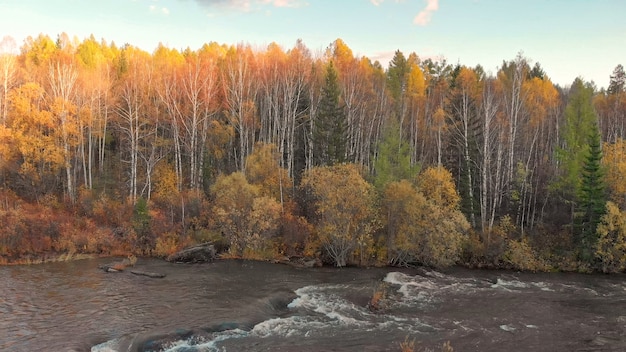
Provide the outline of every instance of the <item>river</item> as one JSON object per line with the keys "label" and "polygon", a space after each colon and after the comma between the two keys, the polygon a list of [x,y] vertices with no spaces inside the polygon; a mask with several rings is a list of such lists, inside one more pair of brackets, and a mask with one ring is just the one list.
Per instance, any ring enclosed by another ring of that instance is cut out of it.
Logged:
{"label": "river", "polygon": [[[381,268],[321,268],[307,269],[261,262],[239,261],[220,261],[208,264],[178,265],[158,260],[140,258],[136,268],[166,274],[165,278],[158,279],[124,273],[105,273],[97,267],[111,260],[96,259],[28,266],[0,267],[0,351],[186,351],[400,351],[400,343],[407,339],[416,341],[416,346],[436,350],[447,340],[456,351],[626,351],[626,286],[624,275],[542,274],[470,270],[455,268],[441,272],[432,270]],[[368,303],[375,290],[383,286],[387,293],[379,311],[368,310]]]}

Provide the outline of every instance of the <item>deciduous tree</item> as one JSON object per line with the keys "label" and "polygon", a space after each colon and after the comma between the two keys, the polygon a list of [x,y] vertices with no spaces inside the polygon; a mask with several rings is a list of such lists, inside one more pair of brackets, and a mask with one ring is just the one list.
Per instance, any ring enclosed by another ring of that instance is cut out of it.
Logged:
{"label": "deciduous tree", "polygon": [[218,230],[226,237],[230,244],[230,253],[235,256],[243,257],[247,250],[256,251],[264,249],[268,246],[268,242],[277,232],[279,228],[280,210],[280,204],[273,198],[262,196],[258,187],[249,183],[243,173],[236,172],[228,176],[219,176],[215,183],[211,188],[211,196],[214,200],[213,205],[213,216]]}
{"label": "deciduous tree", "polygon": [[333,166],[317,167],[306,172],[301,184],[301,189],[307,195],[306,201],[312,208],[313,225],[325,252],[336,266],[341,267],[346,266],[350,261],[355,250],[362,254],[367,252],[365,247],[371,240],[371,236],[377,228],[374,188],[362,177],[357,166],[352,164],[339,164]]}
{"label": "deciduous tree", "polygon": [[606,205],[606,210],[599,223],[597,229],[598,240],[595,246],[595,257],[599,260],[602,272],[624,272],[626,269],[626,213],[620,210],[616,204],[609,201]]}
{"label": "deciduous tree", "polygon": [[[419,178],[419,189],[406,180],[389,183],[385,189],[382,199],[384,222],[386,228],[389,263],[393,265],[405,265],[413,263],[419,263],[438,267],[452,265],[458,260],[465,232],[470,228],[465,216],[459,211],[459,199],[449,172],[441,168],[427,169]],[[427,196],[420,190],[427,190]]]}

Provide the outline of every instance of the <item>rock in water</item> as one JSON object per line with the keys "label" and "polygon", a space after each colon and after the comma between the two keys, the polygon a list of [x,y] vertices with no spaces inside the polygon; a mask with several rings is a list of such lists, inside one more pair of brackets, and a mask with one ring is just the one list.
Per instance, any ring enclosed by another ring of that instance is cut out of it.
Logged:
{"label": "rock in water", "polygon": [[197,263],[210,262],[216,259],[216,251],[214,245],[209,243],[202,244],[187,248],[180,251],[167,257],[166,260],[170,262],[183,263]]}

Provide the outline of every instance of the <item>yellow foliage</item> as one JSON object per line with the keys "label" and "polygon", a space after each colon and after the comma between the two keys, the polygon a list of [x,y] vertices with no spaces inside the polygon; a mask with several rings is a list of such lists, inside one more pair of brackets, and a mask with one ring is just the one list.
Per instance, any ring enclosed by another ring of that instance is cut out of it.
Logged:
{"label": "yellow foliage", "polygon": [[607,202],[606,209],[606,214],[602,217],[601,221],[598,225],[597,230],[599,237],[596,247],[596,257],[600,260],[602,272],[622,272],[626,270],[626,212],[621,211],[615,203],[611,202]]}
{"label": "yellow foliage", "polygon": [[545,269],[545,265],[539,260],[529,244],[527,239],[524,238],[520,240],[508,240],[508,248],[504,255],[504,261],[513,268],[519,270],[528,270],[533,271]]}
{"label": "yellow foliage", "polygon": [[208,155],[216,159],[220,160],[225,157],[226,153],[226,149],[229,143],[235,135],[234,127],[228,124],[224,124],[216,120],[210,120],[208,128],[207,149]]}
{"label": "yellow foliage", "polygon": [[610,192],[610,197],[613,202],[622,207],[626,207],[626,154],[626,141],[619,139],[614,143],[605,143],[603,150],[603,158],[602,160],[606,171],[605,180]]}
{"label": "yellow foliage", "polygon": [[461,199],[456,189],[452,175],[448,170],[441,166],[436,167],[430,167],[423,171],[418,177],[417,182],[419,190],[428,200],[433,202],[436,205],[448,210],[457,210],[459,207]]}
{"label": "yellow foliage", "polygon": [[[393,182],[388,185],[384,192],[382,203],[385,216],[388,237],[389,263],[397,265],[405,265],[412,262],[419,262],[426,265],[439,266],[446,266],[454,264],[458,259],[461,252],[464,234],[469,230],[469,224],[462,213],[457,209],[450,208],[450,202],[443,202],[440,197],[434,197],[434,201],[428,199],[410,183],[405,180]],[[442,194],[436,191],[431,193],[436,195]]]}
{"label": "yellow foliage", "polygon": [[539,127],[545,120],[551,110],[556,108],[559,102],[559,93],[551,81],[547,78],[543,79],[538,77],[535,77],[529,80],[525,80],[522,85],[523,95],[525,98],[525,105],[528,110],[530,117],[530,125],[535,128]]}
{"label": "yellow foliage", "polygon": [[153,254],[159,257],[166,257],[176,252],[179,248],[179,236],[175,233],[169,232],[159,236],[156,240],[155,248]]}
{"label": "yellow foliage", "polygon": [[166,163],[161,163],[156,167],[155,174],[155,189],[154,194],[155,198],[162,200],[166,200],[170,202],[175,201],[173,200],[179,201],[180,193],[178,190],[178,181],[176,173],[174,169],[170,164]]}
{"label": "yellow foliage", "polygon": [[245,177],[242,173],[237,172],[227,176],[220,176],[211,188],[211,194],[214,199],[213,214],[218,229],[230,240],[230,252],[236,256],[242,256],[246,249],[254,251],[265,248],[272,237],[276,235],[280,225],[281,207],[279,203],[272,198],[259,196],[260,192],[257,186],[249,184]]}
{"label": "yellow foliage", "polygon": [[279,161],[280,155],[275,145],[271,144],[256,143],[254,152],[246,158],[246,167],[245,171],[248,181],[252,184],[257,185],[260,189],[262,194],[266,196],[270,196],[278,200],[287,200],[288,190],[292,189],[292,183],[285,169],[280,166]]}
{"label": "yellow foliage", "polygon": [[301,186],[305,192],[311,197],[311,203],[315,210],[315,219],[314,223],[317,233],[325,251],[332,259],[337,266],[345,266],[356,248],[359,247],[360,257],[369,251],[364,246],[371,246],[371,236],[378,226],[374,204],[375,196],[373,186],[366,182],[361,175],[357,166],[350,164],[343,164],[330,167],[318,167],[308,171],[302,181]]}
{"label": "yellow foliage", "polygon": [[417,63],[412,63],[410,71],[408,75],[407,84],[407,90],[408,96],[412,99],[416,99],[423,98],[425,94],[426,88],[426,81],[422,70]]}
{"label": "yellow foliage", "polygon": [[[9,99],[10,109],[7,124],[10,128],[11,138],[7,140],[11,144],[11,152],[22,158],[18,169],[20,174],[30,181],[31,185],[40,188],[46,187],[45,180],[55,176],[62,167],[66,166],[67,159],[63,144],[63,129],[59,127],[59,122],[55,119],[55,115],[52,111],[58,109],[61,102],[54,101],[52,107],[46,106],[45,93],[42,87],[35,83],[26,83],[10,92]],[[68,113],[72,113],[71,107],[68,107]]]}

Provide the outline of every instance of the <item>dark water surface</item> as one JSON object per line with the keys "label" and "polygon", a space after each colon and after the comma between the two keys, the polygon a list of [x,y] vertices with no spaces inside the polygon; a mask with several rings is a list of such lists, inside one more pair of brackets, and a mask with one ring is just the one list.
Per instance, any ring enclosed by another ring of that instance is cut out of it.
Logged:
{"label": "dark water surface", "polygon": [[[626,284],[624,275],[534,274],[456,269],[444,272],[418,270],[335,268],[303,269],[259,262],[225,261],[199,265],[178,265],[151,259],[140,259],[136,269],[166,274],[166,278],[154,279],[129,273],[103,273],[97,266],[112,260],[87,260],[30,266],[0,267],[0,351],[354,351],[400,351],[399,344],[407,338],[416,340],[421,347],[434,348],[448,340],[457,351],[626,351]],[[388,293],[380,311],[373,312],[366,306],[374,291],[383,281]]]}

